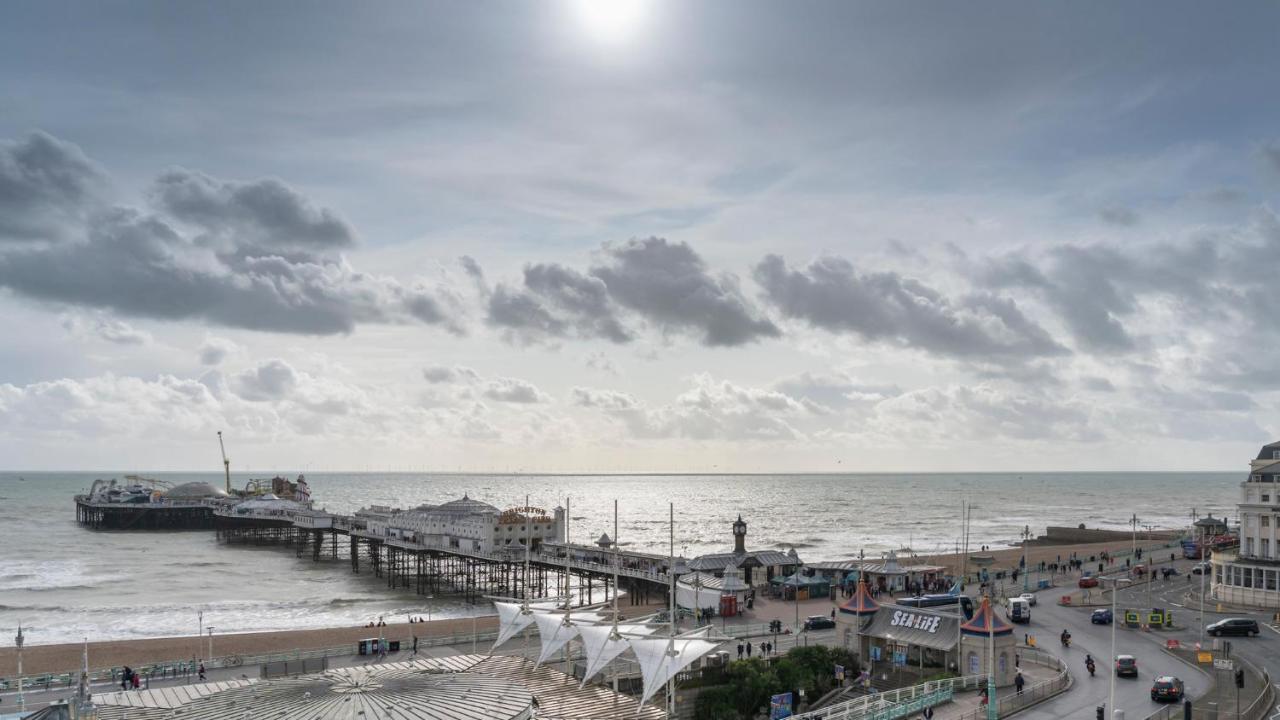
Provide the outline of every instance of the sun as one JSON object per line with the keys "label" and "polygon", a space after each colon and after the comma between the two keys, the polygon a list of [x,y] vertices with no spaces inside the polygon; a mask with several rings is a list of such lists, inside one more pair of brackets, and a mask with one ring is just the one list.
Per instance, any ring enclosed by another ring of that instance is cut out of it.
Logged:
{"label": "sun", "polygon": [[600,42],[612,44],[623,42],[632,36],[643,23],[653,0],[572,0],[572,8],[585,32],[592,38]]}

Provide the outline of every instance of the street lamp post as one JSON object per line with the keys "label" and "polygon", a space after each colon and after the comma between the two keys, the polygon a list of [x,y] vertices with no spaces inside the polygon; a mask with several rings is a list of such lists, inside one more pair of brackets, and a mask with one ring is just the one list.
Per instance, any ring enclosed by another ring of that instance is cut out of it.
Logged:
{"label": "street lamp post", "polygon": [[1211,569],[1205,567],[1206,550],[1204,532],[1203,528],[1201,528],[1199,541],[1197,545],[1197,554],[1199,557],[1197,564],[1201,572],[1200,591],[1199,624],[1200,629],[1199,636],[1198,649],[1203,649],[1204,641],[1204,605],[1206,601],[1205,592],[1205,577]]}
{"label": "street lamp post", "polygon": [[214,626],[207,626],[208,638],[208,652],[207,656],[210,662],[212,662],[213,656],[213,635],[215,628]]}
{"label": "street lamp post", "polygon": [[18,698],[19,712],[25,711],[25,700],[23,686],[23,653],[24,637],[21,624],[19,622],[17,633],[15,640],[17,651]]}
{"label": "street lamp post", "polygon": [[[1116,663],[1116,628],[1117,596],[1120,583],[1127,583],[1131,581],[1126,578],[1105,578],[1112,582],[1112,610],[1111,633],[1111,664]],[[1110,679],[1110,684],[1108,708],[1111,718],[1115,718],[1115,684],[1116,674],[1113,666],[1109,669]]]}
{"label": "street lamp post", "polygon": [[1029,525],[1026,525],[1022,534],[1023,540],[1023,549],[1022,566],[1021,571],[1023,575],[1023,587],[1024,593],[1029,592],[1029,581],[1028,572],[1029,568],[1027,562],[1027,543],[1031,535]]}

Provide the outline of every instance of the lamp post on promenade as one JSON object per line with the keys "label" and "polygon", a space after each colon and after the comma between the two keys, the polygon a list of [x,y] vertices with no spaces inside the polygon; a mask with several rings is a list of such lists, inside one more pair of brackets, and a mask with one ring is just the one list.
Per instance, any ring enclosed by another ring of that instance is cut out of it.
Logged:
{"label": "lamp post on promenade", "polygon": [[1026,525],[1022,534],[1023,540],[1023,548],[1022,566],[1021,571],[1023,575],[1023,589],[1024,593],[1029,592],[1029,567],[1027,561],[1027,544],[1031,536],[1031,532],[1028,525]]}
{"label": "lamp post on promenade", "polygon": [[25,711],[25,700],[23,686],[23,655],[24,635],[22,629],[21,623],[19,623],[15,642],[17,650],[18,699],[19,712]]}
{"label": "lamp post on promenade", "polygon": [[213,635],[215,628],[214,626],[207,626],[208,638],[208,654],[207,656],[211,663],[213,657]]}
{"label": "lamp post on promenade", "polygon": [[[1111,634],[1111,664],[1116,662],[1116,626],[1117,620],[1116,616],[1117,606],[1116,598],[1120,584],[1132,582],[1127,578],[1103,578],[1112,582],[1112,611]],[[1114,668],[1110,668],[1110,683],[1108,709],[1111,718],[1115,718],[1115,686],[1116,674]]]}

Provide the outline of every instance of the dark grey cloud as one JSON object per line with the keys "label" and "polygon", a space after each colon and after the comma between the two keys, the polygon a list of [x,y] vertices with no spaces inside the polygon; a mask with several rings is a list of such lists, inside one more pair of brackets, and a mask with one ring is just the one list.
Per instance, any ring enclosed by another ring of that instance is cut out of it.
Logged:
{"label": "dark grey cloud", "polygon": [[[350,228],[328,209],[320,208],[277,180],[237,185],[181,170],[162,175],[153,196],[159,215],[126,208],[101,209],[92,190],[101,175],[76,148],[39,133],[24,143],[5,147],[0,156],[0,222],[36,231],[56,219],[59,228],[46,229],[42,239],[62,242],[22,243],[0,250],[0,285],[32,299],[167,320],[198,319],[221,325],[258,330],[310,334],[346,333],[365,322],[397,323],[418,322],[461,332],[460,303],[450,292],[359,273],[335,252],[355,241]],[[199,229],[195,236],[183,232],[184,225]]]}
{"label": "dark grey cloud", "polygon": [[1106,392],[1108,393],[1115,392],[1116,388],[1114,384],[1107,378],[1096,376],[1087,376],[1080,379],[1081,386],[1088,390],[1096,392]]}
{"label": "dark grey cloud", "polygon": [[548,337],[553,338],[576,337],[590,339],[600,338],[617,343],[627,343],[634,338],[617,317],[618,308],[612,301],[603,281],[558,264],[535,264],[525,267],[523,275],[523,290],[510,289],[501,283],[488,298],[488,319],[490,324],[505,329],[527,341]]}
{"label": "dark grey cloud", "polygon": [[262,362],[255,367],[235,375],[232,381],[234,392],[243,399],[253,401],[275,401],[283,399],[292,393],[298,384],[298,375],[291,365],[281,359],[273,359]]}
{"label": "dark grey cloud", "polygon": [[1107,206],[1098,211],[1099,217],[1105,222],[1114,225],[1125,227],[1137,225],[1140,219],[1138,214],[1133,210],[1129,208],[1121,206]]}
{"label": "dark grey cloud", "polygon": [[1114,249],[1103,246],[1061,246],[1051,251],[1046,268],[1042,269],[1021,258],[1003,258],[989,263],[981,274],[982,280],[1000,288],[1019,287],[1039,291],[1061,317],[1077,342],[1084,348],[1093,352],[1110,353],[1129,351],[1135,347],[1135,342],[1121,320],[1137,309],[1133,286],[1123,281],[1127,277],[1133,277],[1137,268],[1131,258]]}
{"label": "dark grey cloud", "polygon": [[1261,156],[1268,169],[1277,174],[1280,174],[1280,144],[1268,144],[1260,149]]}
{"label": "dark grey cloud", "polygon": [[524,269],[522,286],[516,288],[500,283],[487,296],[487,319],[490,324],[508,331],[512,338],[525,342],[572,337],[628,343],[636,336],[625,320],[630,315],[654,326],[664,333],[693,335],[707,346],[733,346],[780,334],[776,326],[745,301],[732,275],[712,276],[701,257],[685,243],[671,243],[659,237],[602,247],[605,260],[585,273],[556,263],[531,264]]}
{"label": "dark grey cloud", "polygon": [[769,255],[756,266],[753,274],[771,304],[783,315],[834,333],[852,333],[866,339],[920,349],[942,356],[984,359],[1010,359],[1062,355],[1067,351],[1041,327],[1026,316],[1012,299],[976,292],[953,301],[919,281],[890,272],[861,274],[844,258],[822,257],[803,269],[791,269],[780,256]]}
{"label": "dark grey cloud", "polygon": [[313,202],[279,180],[265,179],[247,183],[220,181],[203,174],[183,169],[175,169],[164,173],[156,180],[151,197],[158,209],[177,221],[195,226],[217,237],[223,237],[238,245],[249,245],[260,251],[270,250],[287,253],[293,251],[326,251],[351,247],[356,241],[354,230],[330,209],[316,206]]}
{"label": "dark grey cloud", "polygon": [[0,141],[0,240],[56,240],[65,237],[70,227],[82,221],[86,215],[99,205],[107,186],[105,174],[76,145],[60,140],[42,132],[35,132],[21,142]]}
{"label": "dark grey cloud", "polygon": [[774,323],[762,315],[744,299],[733,276],[726,274],[712,276],[703,260],[686,242],[673,243],[661,238],[652,237],[604,247],[609,263],[591,268],[591,275],[603,281],[614,301],[640,315],[666,332],[693,334],[708,346],[736,346],[765,338],[778,337],[781,333]]}

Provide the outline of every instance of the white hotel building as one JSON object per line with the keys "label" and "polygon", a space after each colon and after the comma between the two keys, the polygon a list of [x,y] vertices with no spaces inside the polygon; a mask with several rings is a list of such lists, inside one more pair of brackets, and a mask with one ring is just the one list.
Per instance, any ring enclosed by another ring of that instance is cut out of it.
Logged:
{"label": "white hotel building", "polygon": [[1241,485],[1242,491],[1238,510],[1240,521],[1240,543],[1237,549],[1213,552],[1213,598],[1224,602],[1270,608],[1280,607],[1280,497],[1280,441],[1263,446],[1256,459],[1251,462],[1250,474]]}

